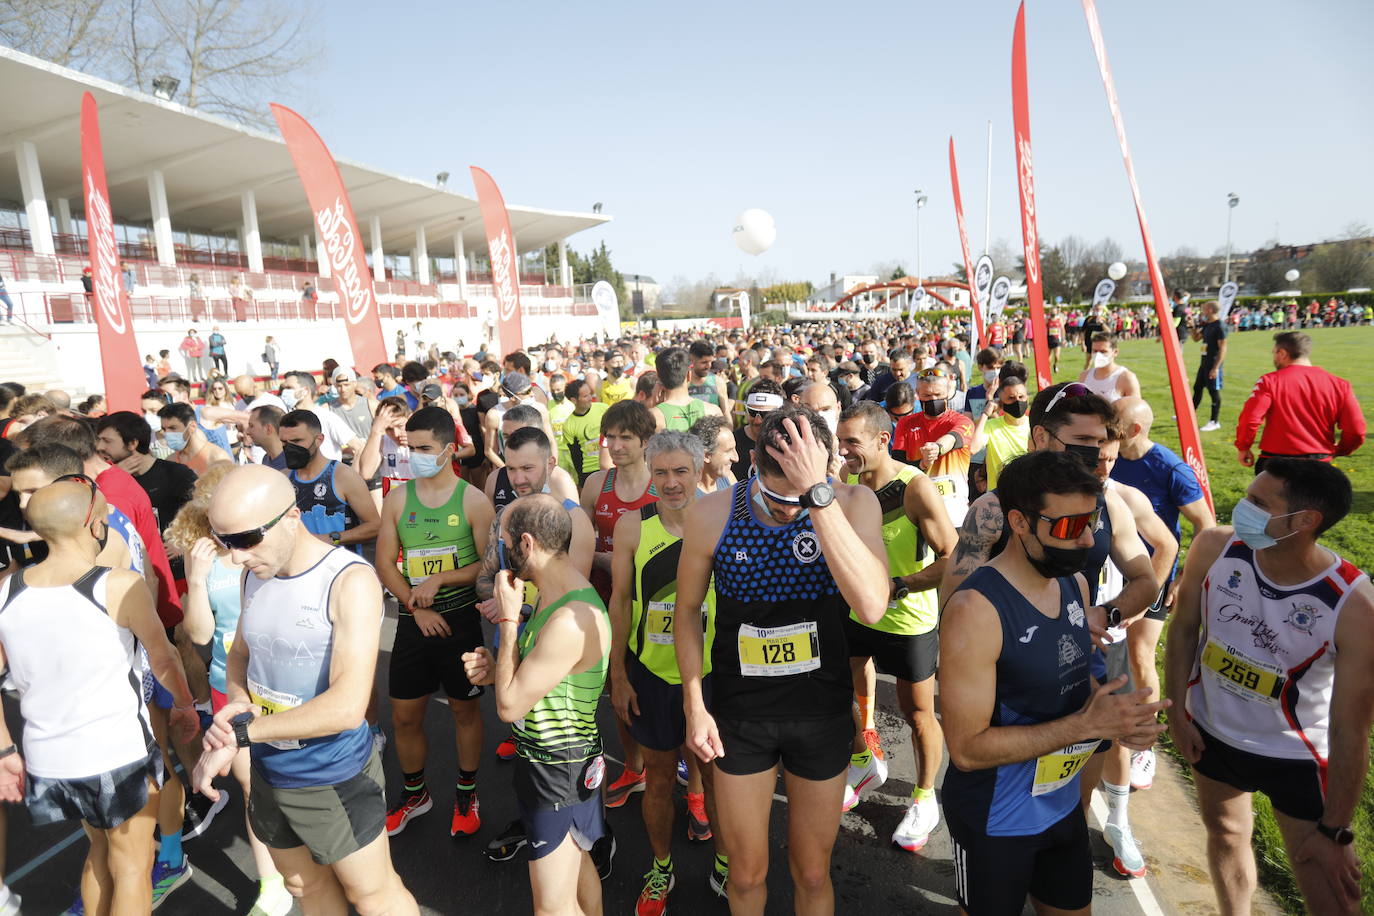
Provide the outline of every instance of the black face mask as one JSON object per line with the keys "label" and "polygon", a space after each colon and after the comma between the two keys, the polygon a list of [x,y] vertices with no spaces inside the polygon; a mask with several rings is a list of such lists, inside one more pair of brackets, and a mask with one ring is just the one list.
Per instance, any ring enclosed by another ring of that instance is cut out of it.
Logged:
{"label": "black face mask", "polygon": [[864,353],[862,357],[863,362],[870,365],[876,362],[876,354]]}
{"label": "black face mask", "polygon": [[1017,400],[1001,404],[1004,414],[1013,418],[1019,418],[1025,415],[1029,406],[1027,401]]}
{"label": "black face mask", "polygon": [[1068,577],[1083,570],[1089,549],[1081,547],[1064,548],[1045,545],[1036,535],[1035,539],[1043,551],[1043,557],[1037,558],[1031,555],[1026,549],[1024,540],[1021,541],[1022,548],[1029,562],[1039,575],[1047,579]]}
{"label": "black face mask", "polygon": [[1079,459],[1089,471],[1096,471],[1100,458],[1100,447],[1064,443],[1064,450]]}
{"label": "black face mask", "polygon": [[623,371],[623,367],[617,366],[608,366],[606,371],[611,379],[618,379],[621,375]]}
{"label": "black face mask", "polygon": [[310,449],[291,443],[283,443],[283,453],[285,464],[288,469],[297,470],[306,467],[314,455]]}
{"label": "black face mask", "polygon": [[928,417],[935,418],[944,414],[948,408],[948,403],[947,399],[942,399],[923,400],[920,402],[923,413]]}

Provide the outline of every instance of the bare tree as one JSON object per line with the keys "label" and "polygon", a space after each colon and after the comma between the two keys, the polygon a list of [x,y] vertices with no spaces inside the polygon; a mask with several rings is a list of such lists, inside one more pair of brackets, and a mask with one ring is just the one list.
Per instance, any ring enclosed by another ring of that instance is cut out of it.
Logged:
{"label": "bare tree", "polygon": [[1059,257],[1066,300],[1073,301],[1090,293],[1091,287],[1098,278],[1091,276],[1090,249],[1083,240],[1074,235],[1068,235],[1056,247]]}
{"label": "bare tree", "polygon": [[154,78],[166,74],[181,80],[179,103],[246,124],[269,125],[271,121],[265,100],[282,92],[291,78],[304,72],[320,56],[320,48],[305,29],[312,16],[308,3],[275,3],[270,0],[6,0],[0,7],[0,42],[51,61],[150,92]]}
{"label": "bare tree", "polygon": [[1350,238],[1343,240],[1319,244],[1308,260],[1308,269],[1316,281],[1318,289],[1323,291],[1338,292],[1354,288],[1367,286],[1370,280],[1371,268],[1374,264],[1374,246],[1369,238]]}

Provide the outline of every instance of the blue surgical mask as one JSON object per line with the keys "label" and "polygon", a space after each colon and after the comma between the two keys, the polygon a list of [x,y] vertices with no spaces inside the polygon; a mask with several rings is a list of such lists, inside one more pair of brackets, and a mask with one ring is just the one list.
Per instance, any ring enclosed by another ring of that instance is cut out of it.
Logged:
{"label": "blue surgical mask", "polygon": [[1267,525],[1274,518],[1283,518],[1298,514],[1294,512],[1279,516],[1273,516],[1247,499],[1241,499],[1235,506],[1232,513],[1232,524],[1236,534],[1251,550],[1261,550],[1274,546],[1277,542],[1298,532],[1292,532],[1279,538],[1275,538],[1267,533]]}
{"label": "blue surgical mask", "polygon": [[179,452],[185,449],[187,445],[187,435],[183,432],[179,432],[169,431],[164,433],[164,438],[169,448],[174,451]]}
{"label": "blue surgical mask", "polygon": [[444,456],[448,450],[437,455],[412,452],[410,456],[410,463],[412,471],[417,478],[430,478],[437,475],[443,464]]}
{"label": "blue surgical mask", "polygon": [[288,411],[293,409],[298,401],[298,395],[296,389],[282,389],[280,393],[281,398]]}

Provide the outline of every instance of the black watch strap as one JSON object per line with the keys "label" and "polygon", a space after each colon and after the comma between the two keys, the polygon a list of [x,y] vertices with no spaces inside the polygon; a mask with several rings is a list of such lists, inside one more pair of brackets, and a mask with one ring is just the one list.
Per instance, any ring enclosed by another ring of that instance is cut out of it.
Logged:
{"label": "black watch strap", "polygon": [[1326,825],[1319,819],[1316,824],[1316,828],[1319,833],[1338,845],[1350,845],[1354,839],[1353,831],[1347,827],[1331,827]]}
{"label": "black watch strap", "polygon": [[237,746],[241,748],[246,748],[250,746],[251,742],[248,735],[248,727],[251,723],[253,719],[251,713],[241,713],[230,720],[231,725],[235,736]]}
{"label": "black watch strap", "polygon": [[18,747],[14,744],[12,744],[7,747],[0,750],[0,759],[2,759],[18,753]]}

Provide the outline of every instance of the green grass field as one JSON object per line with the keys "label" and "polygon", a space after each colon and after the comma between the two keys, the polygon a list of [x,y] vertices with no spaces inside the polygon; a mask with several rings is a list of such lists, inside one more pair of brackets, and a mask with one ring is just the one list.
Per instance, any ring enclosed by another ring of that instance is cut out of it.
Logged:
{"label": "green grass field", "polygon": [[[1272,332],[1251,331],[1232,335],[1228,340],[1220,431],[1201,434],[1219,523],[1229,523],[1230,508],[1241,498],[1254,473],[1237,462],[1233,441],[1236,420],[1256,378],[1271,369]],[[1374,444],[1367,444],[1354,454],[1336,463],[1350,477],[1355,495],[1353,511],[1324,537],[1322,542],[1367,572],[1374,570]],[[1374,428],[1374,358],[1374,327],[1311,330],[1314,363],[1348,379],[1359,396],[1367,423]],[[1121,344],[1119,362],[1137,373],[1144,394],[1154,409],[1156,418],[1151,437],[1177,451],[1178,439],[1162,348],[1158,341],[1126,341]],[[1305,912],[1285,856],[1283,845],[1267,800],[1257,794],[1255,847],[1262,881],[1293,914]],[[1360,859],[1364,864],[1363,900],[1366,912],[1374,912],[1374,776],[1367,776],[1362,802],[1356,814],[1355,828]],[[1065,350],[1057,380],[1075,379],[1082,366],[1083,352]],[[1190,389],[1201,345],[1188,342],[1184,351]],[[1205,395],[1200,410],[1205,423],[1210,403]],[[1188,525],[1184,522],[1184,543],[1189,539]],[[1161,663],[1164,641],[1160,642]]]}

